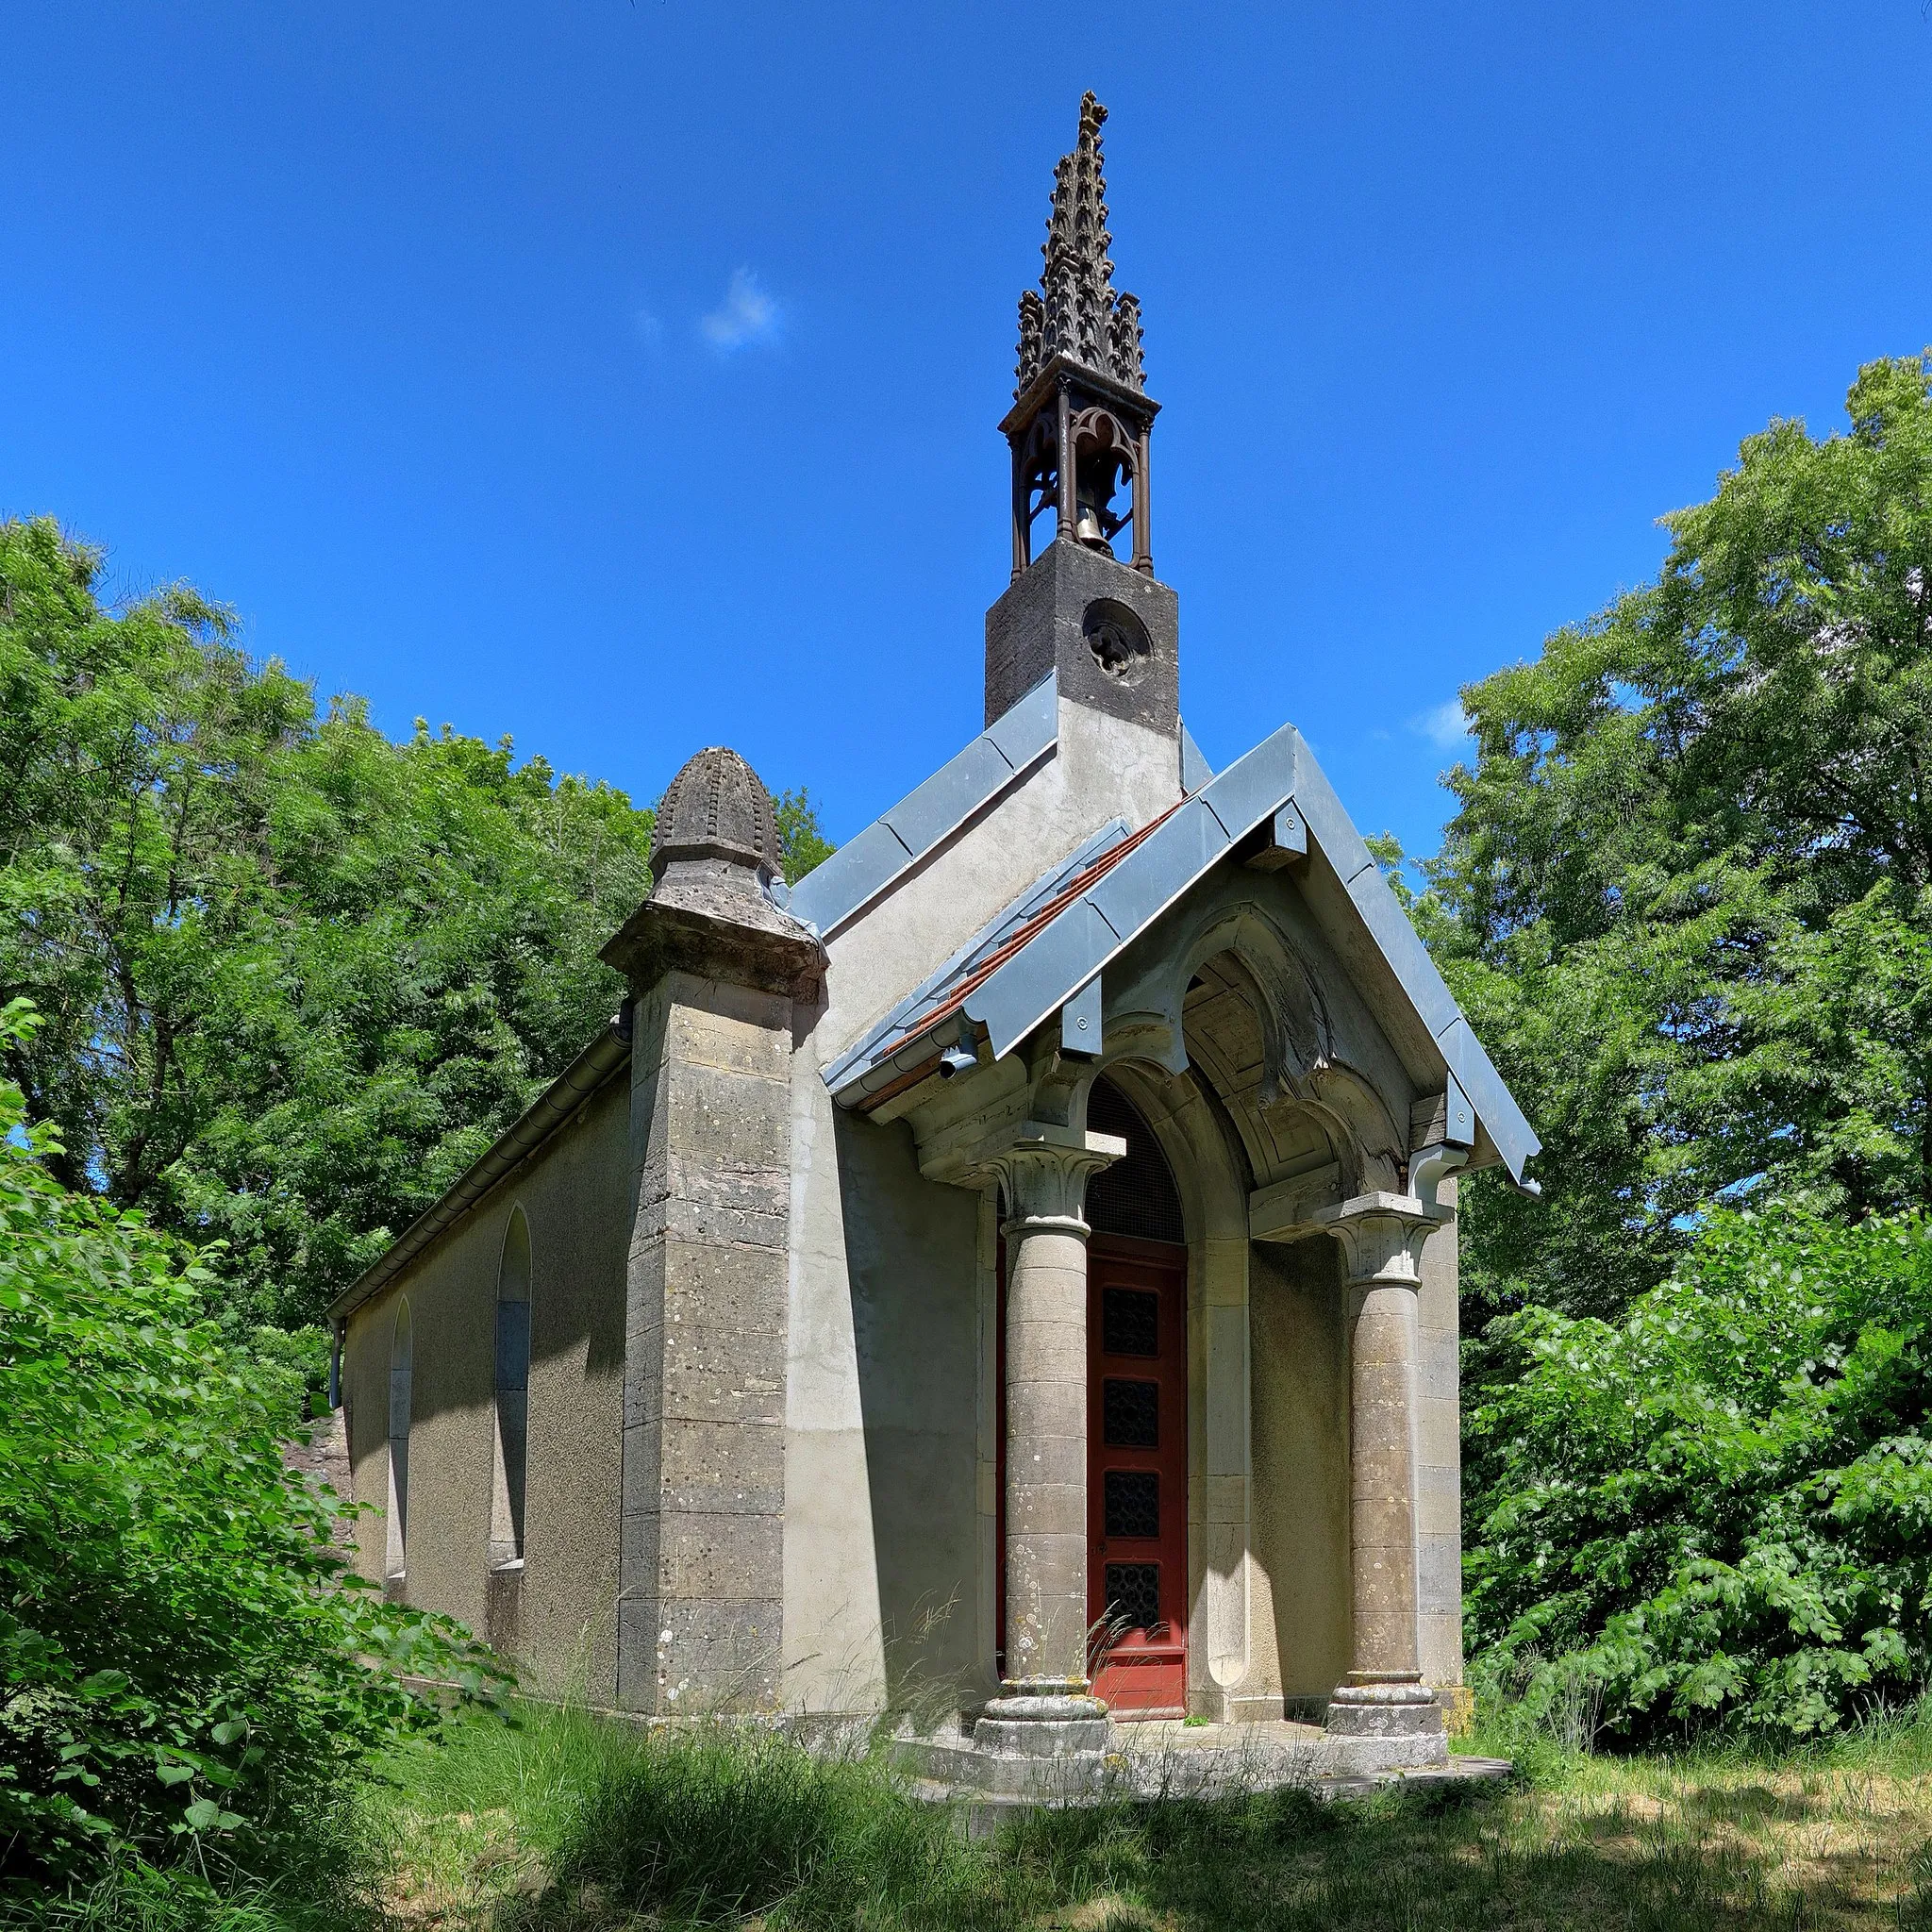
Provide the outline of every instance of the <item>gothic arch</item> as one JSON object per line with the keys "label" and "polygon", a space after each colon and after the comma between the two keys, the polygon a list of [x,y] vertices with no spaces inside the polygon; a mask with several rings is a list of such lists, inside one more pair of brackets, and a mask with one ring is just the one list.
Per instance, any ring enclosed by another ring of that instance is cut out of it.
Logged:
{"label": "gothic arch", "polygon": [[[1257,899],[1204,908],[1190,927],[1174,934],[1109,1007],[1107,1037],[1122,1057],[1156,1062],[1172,1075],[1195,1067],[1225,1109],[1245,1155],[1252,1188],[1333,1159],[1343,1193],[1399,1187],[1407,1148],[1405,1126],[1375,1085],[1349,1061],[1337,1025],[1314,974],[1284,929]],[[1241,1010],[1229,1018],[1255,1030],[1254,1050],[1240,1069],[1215,1054],[1198,1014],[1204,983],[1218,980]],[[1318,1158],[1310,1128],[1327,1143]]]}

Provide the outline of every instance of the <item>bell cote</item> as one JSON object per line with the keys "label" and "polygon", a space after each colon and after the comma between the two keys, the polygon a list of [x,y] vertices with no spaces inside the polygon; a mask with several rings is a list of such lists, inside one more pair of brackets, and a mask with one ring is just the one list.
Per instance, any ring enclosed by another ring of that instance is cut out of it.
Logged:
{"label": "bell cote", "polygon": [[1058,673],[1061,696],[1172,733],[1178,733],[1177,600],[1153,575],[1149,466],[1152,425],[1159,406],[1145,393],[1141,314],[1137,297],[1114,291],[1100,131],[1108,112],[1091,92],[1082,99],[1076,146],[1058,163],[1041,287],[1022,293],[1015,403],[999,425],[1011,452],[1012,577],[987,617],[986,714],[990,724],[1050,672]]}

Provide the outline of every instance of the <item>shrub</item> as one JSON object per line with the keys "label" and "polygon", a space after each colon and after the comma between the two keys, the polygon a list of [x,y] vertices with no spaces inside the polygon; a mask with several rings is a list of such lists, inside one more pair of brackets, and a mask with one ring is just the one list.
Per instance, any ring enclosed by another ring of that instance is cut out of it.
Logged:
{"label": "shrub", "polygon": [[[436,1710],[402,1687],[397,1668],[454,1679],[474,1698],[495,1682],[485,1656],[458,1626],[387,1605],[349,1574],[330,1541],[330,1506],[283,1467],[282,1445],[300,1376],[263,1376],[197,1317],[208,1275],[197,1258],[128,1214],[62,1190],[42,1165],[51,1137],[24,1126],[19,1089],[0,1082],[0,1868],[8,1875],[78,1873],[106,1859],[271,1841],[316,1813],[368,1749],[440,1722]],[[21,1001],[0,1009],[0,1049],[25,1036],[32,1016]]]}
{"label": "shrub", "polygon": [[1613,1324],[1531,1308],[1498,1326],[1522,1373],[1470,1418],[1479,1539],[1467,1558],[1472,1634],[1500,1667],[1517,1666],[1534,1703],[1600,1688],[1605,1726],[1638,1737],[1670,1721],[1803,1733],[1832,1729],[1859,1709],[1904,1701],[1923,1689],[1932,1658],[1932,1449],[1925,1420],[1932,1377],[1932,1229],[1918,1216],[1842,1226],[1776,1208],[1712,1215],[1674,1274]]}

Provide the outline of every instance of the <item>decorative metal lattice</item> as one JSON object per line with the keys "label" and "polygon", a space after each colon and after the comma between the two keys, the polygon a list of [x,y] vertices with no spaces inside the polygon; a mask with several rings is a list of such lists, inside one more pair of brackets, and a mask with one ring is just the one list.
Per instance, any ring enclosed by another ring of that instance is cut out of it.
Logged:
{"label": "decorative metal lattice", "polygon": [[1088,1183],[1085,1218],[1095,1231],[1177,1243],[1186,1240],[1181,1206],[1174,1177],[1152,1132],[1123,1092],[1104,1076],[1096,1080],[1089,1098],[1088,1125],[1091,1130],[1125,1139],[1127,1155],[1093,1175]]}
{"label": "decorative metal lattice", "polygon": [[1103,1441],[1111,1447],[1156,1448],[1158,1442],[1158,1384],[1152,1382],[1106,1378],[1103,1389]]}
{"label": "decorative metal lattice", "polygon": [[1156,1563],[1109,1563],[1105,1566],[1106,1612],[1108,1621],[1115,1626],[1153,1631],[1163,1624],[1158,1611],[1159,1565]]}
{"label": "decorative metal lattice", "polygon": [[1158,1296],[1154,1291],[1110,1287],[1103,1290],[1103,1352],[1107,1355],[1153,1357],[1158,1356]]}
{"label": "decorative metal lattice", "polygon": [[1109,1470],[1104,1473],[1104,1498],[1105,1536],[1109,1539],[1152,1540],[1159,1536],[1159,1479],[1157,1471]]}

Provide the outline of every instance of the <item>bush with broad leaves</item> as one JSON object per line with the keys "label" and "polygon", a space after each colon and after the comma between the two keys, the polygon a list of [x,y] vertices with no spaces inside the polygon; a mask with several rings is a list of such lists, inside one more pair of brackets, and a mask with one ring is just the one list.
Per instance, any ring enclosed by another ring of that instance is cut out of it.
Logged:
{"label": "bush with broad leaves", "polygon": [[1863,1710],[1917,1695],[1932,1672],[1932,1226],[1916,1215],[1843,1224],[1776,1207],[1712,1213],[1673,1274],[1611,1324],[1531,1307],[1491,1327],[1520,1371],[1469,1416],[1474,1541],[1466,1564],[1471,1634],[1493,1666],[1516,1667],[1534,1698],[1557,1696],[1582,1681],[1602,1689],[1604,1724],[1629,1737],[1717,1724],[1791,1734],[1825,1732]]}
{"label": "bush with broad leaves", "polygon": [[[503,1681],[485,1652],[458,1625],[391,1605],[349,1574],[333,1541],[331,1504],[282,1463],[291,1407],[286,1376],[259,1376],[201,1316],[207,1276],[195,1256],[127,1214],[60,1188],[43,1164],[50,1137],[25,1124],[19,1090],[0,1079],[0,1872],[12,1878],[76,1872],[112,1854],[158,1858],[220,1838],[239,1853],[299,1830],[370,1751],[440,1723],[438,1707],[405,1688],[403,1674],[446,1680],[470,1699],[492,1696]],[[32,1011],[19,1000],[0,1010],[0,1055],[32,1028]]]}

